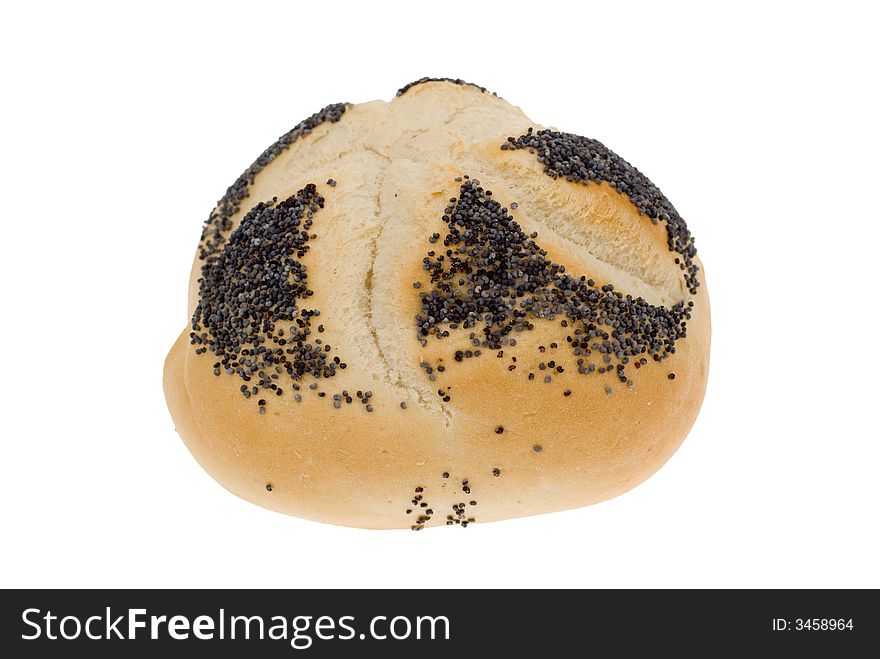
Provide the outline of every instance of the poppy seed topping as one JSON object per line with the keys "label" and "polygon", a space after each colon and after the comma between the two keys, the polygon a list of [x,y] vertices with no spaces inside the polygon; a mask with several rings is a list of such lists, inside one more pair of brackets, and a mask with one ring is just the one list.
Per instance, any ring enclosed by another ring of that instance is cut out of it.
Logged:
{"label": "poppy seed topping", "polygon": [[[429,273],[433,289],[428,292],[420,292],[421,312],[415,319],[419,339],[431,336],[441,339],[450,335],[449,326],[465,329],[481,327],[479,345],[495,350],[510,344],[510,333],[533,329],[535,320],[558,316],[565,318],[566,328],[576,323],[579,329],[567,337],[568,344],[581,359],[578,372],[586,375],[594,370],[582,360],[592,356],[607,364],[618,362],[616,368],[602,366],[598,372],[614,371],[619,381],[628,382],[625,367],[634,356],[647,355],[659,362],[675,352],[675,342],[685,337],[690,308],[681,301],[670,308],[652,305],[643,299],[615,291],[612,284],[599,286],[593,280],[568,274],[564,266],[552,262],[537,242],[523,231],[508,210],[473,178],[461,184],[458,198],[451,198],[442,216],[448,231],[443,239],[444,253],[423,259],[423,268]],[[549,367],[561,373],[564,369],[551,360]],[[552,378],[548,374],[543,381],[550,384]]]}
{"label": "poppy seed topping", "polygon": [[[295,382],[307,374],[320,378],[329,378],[336,374],[337,364],[330,356],[329,347],[311,338],[313,318],[320,315],[319,311],[300,307],[298,301],[307,299],[313,294],[308,285],[307,267],[300,261],[309,250],[308,242],[314,215],[324,206],[324,198],[318,193],[313,183],[281,202],[259,203],[245,215],[239,227],[233,231],[221,253],[203,265],[199,300],[192,318],[191,343],[203,352],[208,350],[219,359],[218,369],[237,374],[245,383],[253,383],[250,395],[266,388],[282,394],[277,382],[282,372]],[[267,402],[262,398],[259,402],[262,408]],[[246,385],[241,392],[248,394]]]}
{"label": "poppy seed topping", "polygon": [[693,262],[696,252],[693,239],[684,221],[673,206],[655,185],[633,166],[596,140],[572,134],[548,130],[534,132],[530,127],[527,133],[517,138],[509,137],[506,143],[501,145],[501,150],[528,149],[535,154],[548,176],[586,184],[590,182],[606,182],[618,192],[626,194],[642,215],[647,215],[655,224],[662,220],[666,225],[668,249],[682,256],[680,264],[690,294],[696,294],[699,284],[696,274],[699,268]]}
{"label": "poppy seed topping", "polygon": [[301,137],[309,135],[313,129],[327,121],[334,123],[338,121],[349,106],[346,102],[329,105],[301,122],[292,129],[280,137],[257,158],[236,180],[227,190],[205,222],[202,232],[199,256],[201,260],[209,260],[220,251],[226,240],[225,233],[231,229],[232,224],[231,219],[240,209],[241,202],[248,197],[249,188],[253,183],[257,175],[282,152],[287,149]]}
{"label": "poppy seed topping", "polygon": [[497,96],[494,92],[490,92],[485,88],[474,83],[471,83],[460,79],[423,77],[406,85],[397,91],[396,96],[399,97],[403,95],[412,88],[419,85],[430,82],[448,82],[456,85],[473,87],[484,93],[488,93],[493,96]]}

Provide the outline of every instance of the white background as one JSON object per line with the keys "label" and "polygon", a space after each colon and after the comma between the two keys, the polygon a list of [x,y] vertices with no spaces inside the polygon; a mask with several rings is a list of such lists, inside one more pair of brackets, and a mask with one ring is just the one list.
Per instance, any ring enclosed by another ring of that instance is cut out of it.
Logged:
{"label": "white background", "polygon": [[[124,3],[20,3],[4,8],[0,38],[2,163],[2,338],[0,492],[0,586],[279,586],[879,587],[880,434],[877,429],[877,242],[880,217],[876,26],[871,3],[734,3],[730,6],[611,3],[343,3],[148,3],[139,11]],[[496,90],[539,122],[598,138],[647,173],[675,204],[696,237],[712,298],[714,334],[709,388],[701,415],[682,448],[656,476],[626,495],[591,508],[449,531],[373,532],[327,526],[271,513],[229,495],[195,463],[174,431],[160,387],[164,355],[186,323],[186,282],[202,221],[229,184],[276,137],[328,102],[390,98],[400,86],[424,75],[461,77]]]}

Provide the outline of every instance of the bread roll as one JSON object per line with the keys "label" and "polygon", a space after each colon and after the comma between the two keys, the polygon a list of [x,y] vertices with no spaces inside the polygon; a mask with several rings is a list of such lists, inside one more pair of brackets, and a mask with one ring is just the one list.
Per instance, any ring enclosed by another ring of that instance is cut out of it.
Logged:
{"label": "bread roll", "polygon": [[189,322],[165,360],[164,389],[177,430],[198,462],[226,489],[265,508],[321,522],[376,529],[459,526],[586,506],[623,493],[649,477],[674,454],[696,418],[706,387],[710,339],[709,301],[692,237],[677,211],[648,179],[597,141],[539,127],[514,106],[479,87],[456,80],[425,80],[404,87],[392,101],[329,105],[278,140],[228,190],[206,221],[190,277]]}

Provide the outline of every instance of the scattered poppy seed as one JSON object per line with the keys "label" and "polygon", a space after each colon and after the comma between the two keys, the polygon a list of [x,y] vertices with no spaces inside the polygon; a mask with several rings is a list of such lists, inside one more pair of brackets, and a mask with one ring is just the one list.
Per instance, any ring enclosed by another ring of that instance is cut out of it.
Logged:
{"label": "scattered poppy seed", "polygon": [[[424,77],[406,85],[397,91],[396,96],[402,96],[409,90],[414,87],[429,82],[447,82],[462,86],[474,87],[482,92],[496,96],[495,92],[490,92],[485,88],[475,84],[467,82],[461,79]],[[470,177],[464,176],[465,180]]]}

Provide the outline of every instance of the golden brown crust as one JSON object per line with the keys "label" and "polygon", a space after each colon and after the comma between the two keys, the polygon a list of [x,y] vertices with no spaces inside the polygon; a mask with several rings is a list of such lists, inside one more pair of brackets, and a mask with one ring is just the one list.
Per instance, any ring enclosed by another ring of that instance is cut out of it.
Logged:
{"label": "golden brown crust", "polygon": [[[320,309],[326,338],[349,366],[319,386],[328,396],[270,397],[263,415],[241,394],[239,377],[213,373],[213,354],[196,355],[185,330],[167,357],[164,382],[166,398],[179,433],[201,465],[229,491],[272,510],[320,521],[369,528],[409,528],[425,510],[433,511],[428,526],[445,525],[447,517],[482,522],[584,506],[625,492],[655,472],[677,449],[696,418],[706,386],[710,335],[709,305],[704,279],[695,296],[686,291],[662,226],[641,217],[627,197],[602,184],[584,185],[544,176],[540,163],[526,151],[501,152],[497,145],[534,125],[515,107],[475,89],[439,82],[417,86],[390,103],[354,105],[337,124],[321,126],[261,172],[234,223],[257,201],[289,195],[314,182],[328,202],[315,216],[315,238],[305,259],[314,296],[308,307]],[[597,374],[579,375],[559,322],[537,319],[533,330],[516,334],[517,345],[456,363],[454,353],[469,346],[466,331],[420,346],[413,322],[421,307],[413,282],[430,283],[422,266],[431,233],[444,231],[440,216],[464,173],[478,179],[503,205],[519,204],[513,214],[526,232],[536,231],[547,256],[574,274],[587,276],[660,306],[688,299],[695,303],[686,336],[669,359],[634,370],[632,388]],[[344,390],[372,390],[372,414],[359,403],[332,408],[329,395]],[[552,360],[566,368],[546,384],[538,363]],[[196,305],[201,261],[196,260],[191,285],[191,309]],[[446,366],[429,381],[422,363]],[[321,185],[332,177],[337,187]]]}

